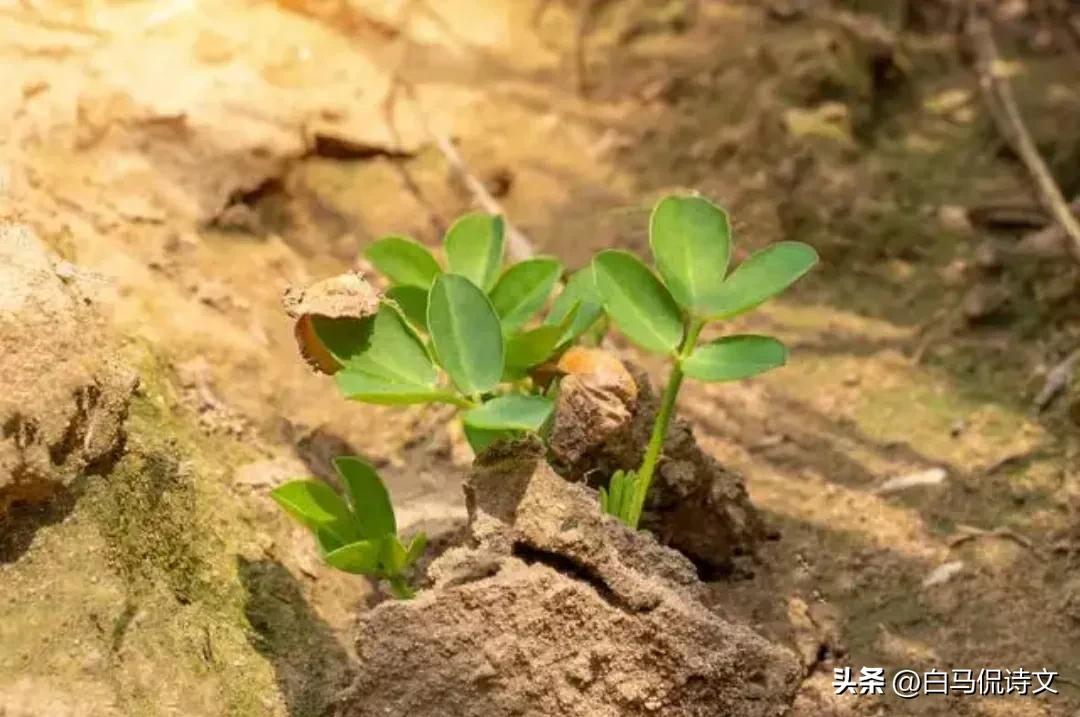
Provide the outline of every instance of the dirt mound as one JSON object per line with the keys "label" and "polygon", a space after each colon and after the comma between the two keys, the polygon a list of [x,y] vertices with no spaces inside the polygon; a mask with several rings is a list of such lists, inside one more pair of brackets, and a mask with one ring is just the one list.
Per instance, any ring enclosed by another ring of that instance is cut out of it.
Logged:
{"label": "dirt mound", "polygon": [[0,226],[0,373],[6,379],[0,396],[0,517],[13,502],[42,502],[67,486],[79,475],[96,472],[114,459],[124,440],[123,424],[137,377],[112,359],[103,345],[99,316],[81,290],[73,266],[56,262],[33,233],[21,225]]}
{"label": "dirt mound", "polygon": [[780,714],[791,702],[802,671],[794,655],[744,627],[720,620],[699,602],[693,566],[679,554],[656,543],[649,534],[631,532],[598,510],[595,493],[563,480],[548,467],[538,443],[510,444],[485,455],[466,486],[472,546],[452,549],[428,569],[436,585],[411,602],[385,602],[362,619],[357,644],[361,664],[357,677],[338,713],[342,717],[383,714],[488,716],[501,715],[637,715],[654,714],[756,716]]}
{"label": "dirt mound", "polygon": [[[643,517],[643,526],[657,535],[661,542],[676,548],[689,557],[705,576],[730,572],[738,556],[751,554],[765,535],[764,523],[748,498],[743,478],[725,467],[699,447],[689,423],[678,418],[671,423]],[[574,480],[586,481],[595,487],[607,482],[613,471],[635,469],[640,465],[653,425],[659,401],[645,372],[632,371],[638,388],[634,402],[611,391],[602,391],[588,385],[581,386],[582,376],[571,376],[575,383],[564,382],[550,443],[561,473]],[[603,436],[602,441],[588,440],[586,436]],[[603,430],[594,429],[603,422]]]}

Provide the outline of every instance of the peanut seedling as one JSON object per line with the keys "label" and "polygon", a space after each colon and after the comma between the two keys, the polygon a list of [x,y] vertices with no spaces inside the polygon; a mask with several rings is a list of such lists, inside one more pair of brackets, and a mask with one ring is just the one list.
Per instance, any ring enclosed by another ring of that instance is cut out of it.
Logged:
{"label": "peanut seedling", "polygon": [[334,460],[334,467],[345,489],[347,502],[327,483],[317,480],[296,480],[283,484],[271,492],[271,496],[284,510],[314,533],[323,558],[327,564],[342,571],[386,580],[393,595],[399,599],[410,599],[414,593],[406,578],[406,571],[423,553],[427,542],[424,533],[416,534],[406,548],[398,535],[395,514],[386,488],[373,466],[358,458],[341,457]]}
{"label": "peanut seedling", "polygon": [[672,366],[640,468],[636,471],[617,471],[600,495],[602,509],[633,528],[638,526],[684,376],[708,382],[732,381],[746,378],[783,365],[788,357],[785,346],[772,337],[753,335],[730,335],[699,345],[698,339],[706,324],[735,317],[753,309],[790,286],[816,263],[817,255],[809,245],[790,241],[778,242],[750,256],[731,273],[727,272],[731,251],[731,229],[725,210],[699,197],[668,196],[655,205],[650,222],[650,245],[659,277],[633,254],[622,250],[604,250],[591,262],[595,289],[615,327],[640,348],[670,357]]}
{"label": "peanut seedling", "polygon": [[602,310],[594,294],[590,271],[581,272],[570,278],[541,322],[533,319],[544,308],[564,269],[556,259],[539,256],[502,269],[504,246],[503,223],[500,217],[477,213],[459,218],[447,232],[443,244],[448,266],[446,271],[428,249],[412,239],[396,235],[382,238],[367,247],[366,258],[392,282],[376,315],[363,320],[320,319],[314,324],[317,336],[342,367],[334,376],[345,397],[363,402],[396,405],[438,402],[458,407],[470,445],[478,452],[498,438],[541,430],[553,411],[553,402],[540,385],[530,381],[529,372],[572,343],[599,320]]}

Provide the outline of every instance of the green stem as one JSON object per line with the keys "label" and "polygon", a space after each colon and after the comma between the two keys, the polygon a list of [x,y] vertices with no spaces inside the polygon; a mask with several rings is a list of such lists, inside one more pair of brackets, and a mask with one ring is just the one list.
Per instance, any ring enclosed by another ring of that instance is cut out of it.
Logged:
{"label": "green stem", "polygon": [[476,408],[480,403],[458,395],[450,391],[444,391],[437,394],[436,400],[454,406],[460,409],[466,409]]}
{"label": "green stem", "polygon": [[675,359],[654,423],[653,430],[634,484],[633,500],[627,522],[631,528],[637,528],[639,523],[649,488],[662,451],[663,445],[683,377],[681,362],[691,353],[704,326],[704,320],[691,319],[685,338]]}
{"label": "green stem", "polygon": [[407,600],[412,599],[415,595],[414,591],[403,576],[398,575],[387,578],[391,592],[396,599],[403,600]]}

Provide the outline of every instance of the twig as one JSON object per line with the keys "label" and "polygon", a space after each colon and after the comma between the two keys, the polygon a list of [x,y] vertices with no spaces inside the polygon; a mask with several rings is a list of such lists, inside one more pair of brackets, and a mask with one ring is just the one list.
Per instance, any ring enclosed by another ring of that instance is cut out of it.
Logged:
{"label": "twig", "polygon": [[[397,172],[405,187],[427,214],[429,223],[437,236],[444,234],[448,224],[429,200],[407,167],[401,162],[390,162]],[[391,85],[383,104],[384,121],[398,146],[402,146],[402,139],[394,118],[394,107],[400,82],[395,72],[391,80]]]}
{"label": "twig", "polygon": [[989,22],[984,18],[979,17],[972,2],[972,11],[969,20],[969,29],[977,54],[976,68],[980,87],[989,110],[998,129],[1021,159],[1034,180],[1041,200],[1051,214],[1059,223],[1069,238],[1071,251],[1075,259],[1080,263],[1080,223],[1073,214],[1066,200],[1036,146],[1024,123],[1008,80],[995,73],[995,65],[1000,59]]}
{"label": "twig", "polygon": [[587,39],[601,10],[611,0],[584,0],[578,19],[575,36],[574,54],[575,68],[575,78],[579,95],[584,96],[588,90],[587,67]]}
{"label": "twig", "polygon": [[[1051,222],[1049,225],[1028,234],[1017,244],[1017,251],[1022,254],[1030,254],[1040,256],[1055,256],[1069,253],[1070,244],[1068,235],[1060,224]],[[1076,196],[1070,204],[1070,208],[1075,215],[1080,215],[1080,196]]]}
{"label": "twig", "polygon": [[1046,408],[1057,395],[1065,389],[1071,381],[1077,366],[1080,362],[1080,348],[1076,348],[1064,360],[1049,371],[1043,387],[1034,401],[1036,411],[1040,412]]}
{"label": "twig", "polygon": [[948,540],[948,547],[954,548],[975,539],[985,537],[996,537],[1010,540],[1033,552],[1037,552],[1033,543],[1025,537],[1007,528],[999,527],[989,530],[966,525],[957,525],[957,536]]}
{"label": "twig", "polygon": [[432,129],[420,103],[409,85],[403,84],[404,92],[413,105],[423,131],[441,152],[472,194],[475,200],[484,211],[503,216],[508,242],[507,250],[510,259],[515,262],[530,258],[535,254],[532,242],[510,222],[503,207],[490,193],[480,180],[471,173],[461,156],[448,137]]}

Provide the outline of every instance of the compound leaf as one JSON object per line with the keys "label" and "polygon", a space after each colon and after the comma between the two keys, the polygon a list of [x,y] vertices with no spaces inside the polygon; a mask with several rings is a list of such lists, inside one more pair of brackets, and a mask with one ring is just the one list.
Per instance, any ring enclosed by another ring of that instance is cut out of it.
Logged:
{"label": "compound leaf", "polygon": [[489,391],[500,381],[504,367],[505,349],[499,319],[487,296],[470,279],[454,274],[443,274],[438,277],[431,288],[427,313],[427,322],[433,345],[442,366],[462,394],[471,396]]}
{"label": "compound leaf", "polygon": [[634,254],[619,250],[604,250],[593,259],[594,280],[598,294],[602,297],[605,309],[620,331],[640,347],[659,353],[673,353],[679,346],[683,337],[683,320],[678,306],[667,289],[647,267]]}
{"label": "compound leaf", "polygon": [[521,431],[501,430],[494,430],[482,429],[463,422],[463,430],[466,438],[475,455],[479,455],[491,445],[500,440],[511,440],[521,436]]}
{"label": "compound leaf", "polygon": [[397,530],[394,511],[387,489],[373,466],[358,457],[339,457],[333,460],[335,469],[344,484],[354,513],[359,520],[358,528],[362,537],[369,540],[382,538],[387,535],[396,534]]}
{"label": "compound leaf", "polygon": [[407,567],[413,564],[421,557],[425,550],[428,542],[426,535],[421,532],[414,536],[408,547],[405,562]]}
{"label": "compound leaf", "polygon": [[426,320],[426,312],[428,300],[428,289],[403,285],[391,287],[385,295],[396,303],[406,318],[416,327],[424,331],[427,331]]}
{"label": "compound leaf", "polygon": [[383,541],[362,540],[345,545],[324,555],[324,559],[330,566],[348,573],[373,576],[378,573]]}
{"label": "compound leaf", "polygon": [[450,272],[463,276],[485,291],[490,290],[498,277],[501,267],[504,248],[504,220],[499,216],[480,213],[472,213],[459,218],[449,229],[444,239],[444,245]]}
{"label": "compound leaf", "polygon": [[423,289],[429,288],[434,279],[441,271],[439,264],[428,249],[411,238],[400,236],[387,236],[376,241],[367,247],[365,255],[375,268],[397,285],[417,287]]}
{"label": "compound leaf", "polygon": [[702,310],[711,318],[729,318],[755,307],[784,290],[811,269],[818,260],[817,254],[813,248],[801,242],[787,241],[774,244],[752,255],[740,264],[726,280],[720,290],[710,297]]}
{"label": "compound leaf", "polygon": [[787,350],[781,342],[771,337],[752,335],[735,335],[722,338],[697,347],[682,363],[682,369],[687,376],[709,382],[731,381],[746,378],[783,365],[787,358]]}
{"label": "compound leaf", "polygon": [[722,286],[729,261],[731,248],[730,225],[726,211],[701,197],[671,196],[661,200],[655,207],[650,219],[650,244],[657,268],[673,297],[681,306],[690,311],[699,311],[708,306]]}
{"label": "compound leaf", "polygon": [[555,283],[561,275],[563,270],[562,266],[557,260],[548,258],[536,258],[523,261],[513,265],[504,272],[490,293],[490,299],[502,323],[504,334],[508,335],[522,326],[537,312],[541,309],[547,300]]}
{"label": "compound leaf", "polygon": [[321,481],[311,479],[290,481],[272,490],[270,495],[288,514],[314,532],[324,531],[329,538],[343,544],[359,537],[355,520],[344,500],[327,484]]}
{"label": "compound leaf", "polygon": [[592,268],[589,266],[576,272],[571,276],[553,303],[549,312],[543,323],[547,325],[561,325],[576,305],[577,313],[560,339],[559,346],[571,342],[591,327],[603,314],[603,302],[596,290]]}
{"label": "compound leaf", "polygon": [[493,399],[478,407],[465,412],[462,417],[463,422],[470,427],[486,430],[515,430],[536,432],[541,428],[553,410],[554,404],[551,400],[541,396],[521,395],[512,394]]}
{"label": "compound leaf", "polygon": [[342,372],[358,371],[384,379],[388,383],[399,383],[409,385],[434,385],[437,378],[437,372],[420,338],[399,310],[389,302],[383,302],[375,316],[359,320],[315,317],[314,324],[317,335],[343,367]]}

